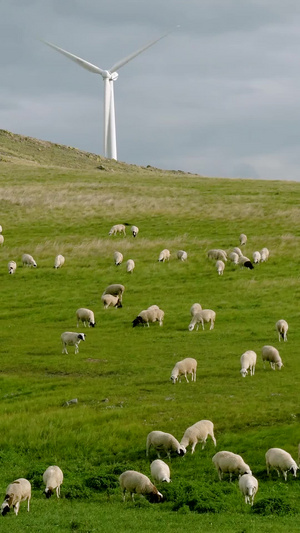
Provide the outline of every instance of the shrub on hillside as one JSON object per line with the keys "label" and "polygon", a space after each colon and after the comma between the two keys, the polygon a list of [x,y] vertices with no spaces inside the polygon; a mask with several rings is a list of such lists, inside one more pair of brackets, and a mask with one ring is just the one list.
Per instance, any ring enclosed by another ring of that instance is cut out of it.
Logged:
{"label": "shrub on hillside", "polygon": [[252,508],[252,512],[256,514],[267,515],[273,514],[280,515],[285,515],[294,512],[292,505],[282,498],[276,497],[274,498],[265,498],[254,503]]}

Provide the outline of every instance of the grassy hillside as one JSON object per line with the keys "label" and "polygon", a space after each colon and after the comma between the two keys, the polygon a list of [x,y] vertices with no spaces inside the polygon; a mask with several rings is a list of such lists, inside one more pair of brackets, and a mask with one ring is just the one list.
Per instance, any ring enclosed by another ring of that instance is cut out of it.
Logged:
{"label": "grassy hillside", "polygon": [[[0,131],[1,223],[5,240],[0,250],[1,318],[0,353],[0,494],[4,497],[7,484],[18,477],[27,477],[34,487],[30,514],[22,503],[18,518],[11,513],[1,519],[1,531],[13,533],[22,530],[39,531],[122,532],[199,530],[203,528],[214,532],[267,531],[298,531],[300,481],[289,476],[287,484],[275,472],[267,479],[264,455],[269,447],[282,447],[297,459],[297,447],[300,440],[299,417],[300,352],[299,310],[300,216],[298,183],[208,178],[111,162],[94,155]],[[145,455],[146,436],[154,429],[170,432],[180,440],[186,428],[203,418],[214,421],[217,449],[209,440],[203,452],[199,443],[193,456],[188,451],[184,458],[171,458],[172,484],[158,486],[165,497],[164,504],[152,505],[145,500],[122,503],[117,477],[126,469],[136,469],[150,476],[150,462]],[[253,510],[244,504],[237,482],[219,481],[211,460],[215,452],[226,449],[242,455],[260,482]],[[249,255],[267,245],[271,259],[251,271],[228,264],[220,277],[206,255],[213,246],[229,250],[238,245],[241,231],[249,237],[244,254]],[[71,346],[68,355],[61,354],[60,333],[77,330],[75,312],[78,307],[89,307],[95,312],[97,327],[84,330],[87,336],[76,356]],[[188,332],[190,306],[196,301],[218,313],[214,330]],[[50,464],[59,464],[65,475],[61,499],[45,500],[41,475]],[[197,383],[170,383],[170,374],[175,362],[189,356],[198,359]],[[165,325],[133,328],[130,324],[140,311],[155,303],[165,311]],[[121,309],[102,309],[101,294],[109,283],[123,283],[126,288]],[[260,348],[267,343],[279,348],[284,365],[281,371],[263,370]],[[240,355],[249,348],[259,355],[255,376],[240,377]],[[108,237],[111,225],[126,222],[141,228],[135,240],[128,229],[126,237]],[[289,322],[288,343],[279,343],[274,323],[282,317]],[[22,268],[21,255],[30,252],[38,263],[38,269]],[[171,250],[170,263],[161,264],[156,260],[163,247]],[[67,258],[63,269],[53,270],[54,258],[59,252]],[[116,249],[124,254],[124,263],[117,268],[112,261]],[[176,260],[176,250],[185,249],[189,255],[186,264]],[[7,263],[13,258],[19,267],[13,276],[8,276]],[[135,259],[136,267],[132,276],[126,273],[126,259]],[[78,403],[67,406],[66,401],[77,397]]]}

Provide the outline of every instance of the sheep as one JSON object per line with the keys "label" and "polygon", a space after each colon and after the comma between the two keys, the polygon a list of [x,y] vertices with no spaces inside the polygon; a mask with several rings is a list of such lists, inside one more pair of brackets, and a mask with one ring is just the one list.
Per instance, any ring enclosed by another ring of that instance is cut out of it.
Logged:
{"label": "sheep", "polygon": [[220,451],[213,456],[212,460],[217,470],[218,474],[219,480],[222,480],[224,473],[229,473],[230,477],[230,483],[232,480],[232,475],[235,474],[237,475],[248,474],[252,475],[252,472],[249,466],[246,464],[241,456],[228,451]]}
{"label": "sheep", "polygon": [[3,502],[1,508],[1,513],[4,517],[10,510],[13,507],[15,514],[18,515],[20,503],[27,500],[27,511],[29,512],[30,507],[31,491],[31,484],[27,479],[23,478],[19,478],[9,484],[6,490],[6,494]]}
{"label": "sheep", "polygon": [[193,358],[185,358],[185,359],[176,363],[172,371],[170,379],[174,385],[179,378],[179,382],[181,382],[181,377],[183,374],[185,378],[188,383],[189,381],[187,377],[187,374],[191,374],[192,378],[191,377],[191,381],[196,381],[197,361]]}
{"label": "sheep", "polygon": [[14,261],[9,261],[8,266],[8,270],[9,274],[14,274],[16,270],[17,266],[16,262]]}
{"label": "sheep", "polygon": [[191,443],[192,447],[191,450],[191,454],[193,454],[196,446],[198,442],[202,442],[202,449],[204,449],[208,435],[213,441],[215,447],[216,445],[216,440],[214,436],[214,425],[211,421],[207,420],[202,420],[187,428],[180,442],[186,449]]}
{"label": "sheep", "polygon": [[246,235],[242,233],[239,237],[240,244],[241,246],[246,244],[247,242],[247,237]]}
{"label": "sheep", "polygon": [[284,342],[288,340],[287,339],[288,324],[285,320],[281,319],[276,322],[276,329],[278,333],[279,341],[280,342],[282,337]]}
{"label": "sheep", "polygon": [[135,262],[133,261],[135,260],[129,259],[126,264],[126,270],[128,273],[132,273],[135,267]]}
{"label": "sheep", "polygon": [[261,260],[261,255],[259,251],[254,251],[253,254],[253,262],[254,264],[258,264]]}
{"label": "sheep", "polygon": [[132,324],[133,328],[140,324],[146,325],[146,323],[149,328],[149,322],[154,322],[158,321],[160,326],[162,326],[163,325],[164,313],[161,309],[155,307],[155,308],[151,306],[151,307],[145,310],[142,310],[137,317],[133,320]]}
{"label": "sheep", "polygon": [[169,262],[170,256],[170,251],[167,249],[165,249],[161,251],[159,255],[158,261],[161,262],[165,262],[167,259]]}
{"label": "sheep", "polygon": [[233,264],[237,265],[239,261],[239,256],[236,252],[232,252],[229,254],[229,258]]}
{"label": "sheep", "polygon": [[175,437],[169,433],[167,433],[160,431],[153,431],[148,434],[146,442],[146,456],[148,457],[151,446],[154,448],[157,454],[158,458],[160,458],[160,453],[164,451],[170,460],[171,457],[171,452],[174,452],[181,456],[185,455],[186,451],[185,447],[181,445]]}
{"label": "sheep", "polygon": [[123,254],[120,252],[116,251],[114,254],[114,261],[116,266],[118,266],[122,263],[123,259]]}
{"label": "sheep", "polygon": [[124,236],[126,236],[125,225],[123,224],[119,224],[112,226],[112,227],[109,232],[109,236],[114,235],[116,235],[118,233],[123,233]]}
{"label": "sheep", "polygon": [[61,339],[63,347],[62,353],[64,353],[68,354],[68,352],[66,346],[69,345],[74,345],[75,347],[75,353],[76,355],[79,351],[78,346],[81,341],[85,341],[85,336],[87,336],[83,333],[68,332],[64,332],[61,336]]}
{"label": "sheep", "polygon": [[60,496],[60,487],[63,482],[63,473],[61,469],[57,466],[49,466],[46,470],[43,475],[43,481],[46,486],[46,488],[44,492],[46,496],[46,498],[50,498],[54,491],[55,490],[56,490],[56,494],[58,499]]}
{"label": "sheep", "polygon": [[4,242],[4,237],[1,233],[0,235],[0,244],[1,246]]}
{"label": "sheep", "polygon": [[78,328],[80,320],[86,328],[86,324],[88,324],[88,327],[95,327],[96,324],[93,311],[89,309],[85,308],[80,308],[76,310],[77,326]]}
{"label": "sheep", "polygon": [[190,313],[192,317],[197,313],[200,311],[202,311],[202,307],[201,304],[197,303],[195,303],[191,306],[190,310]]}
{"label": "sheep", "polygon": [[0,225],[0,233],[2,233],[2,225]]}
{"label": "sheep", "polygon": [[188,327],[189,331],[192,331],[196,324],[196,330],[198,330],[200,322],[202,324],[202,328],[204,331],[204,322],[210,322],[210,330],[214,329],[214,325],[216,317],[216,313],[212,310],[208,309],[204,309],[196,313],[193,317]]}
{"label": "sheep", "polygon": [[33,257],[29,254],[26,253],[22,255],[22,260],[23,266],[29,266],[29,267],[33,266],[35,269],[37,266],[37,264]]}
{"label": "sheep", "polygon": [[257,354],[253,351],[251,350],[247,350],[249,351],[244,352],[241,357],[240,359],[241,367],[240,374],[241,372],[242,377],[246,377],[247,373],[248,375],[248,370],[250,370],[250,376],[253,376],[255,372],[255,367],[257,358]]}
{"label": "sheep", "polygon": [[298,466],[289,453],[282,449],[278,448],[271,448],[265,453],[267,472],[269,476],[270,467],[275,469],[278,473],[278,477],[280,477],[280,470],[282,473],[285,481],[287,481],[287,472],[290,470],[294,477],[296,477],[297,473]]}
{"label": "sheep", "polygon": [[265,369],[265,363],[267,360],[270,364],[272,370],[276,370],[276,367],[280,370],[283,365],[280,355],[278,351],[275,347],[269,345],[265,345],[262,349],[262,358],[264,367]]}
{"label": "sheep", "polygon": [[234,249],[233,247],[233,252],[236,253],[240,258],[243,254],[240,249],[239,247],[235,247]]}
{"label": "sheep", "polygon": [[254,269],[254,267],[249,258],[243,255],[239,257],[239,264],[241,267],[245,267],[251,269],[249,270]]}
{"label": "sheep", "polygon": [[57,269],[63,266],[65,262],[65,257],[62,255],[60,254],[55,257],[54,266],[54,268]]}
{"label": "sheep", "polygon": [[104,305],[104,309],[106,309],[110,306],[120,308],[118,307],[122,307],[122,303],[120,301],[119,296],[114,296],[110,294],[103,294],[101,297],[101,299]]}
{"label": "sheep", "polygon": [[225,268],[225,264],[222,260],[218,260],[216,263],[216,268],[219,275],[223,275],[224,270]]}
{"label": "sheep", "polygon": [[177,250],[177,258],[182,261],[183,261],[183,262],[187,260],[187,252],[183,250],[179,250],[178,252]]}
{"label": "sheep", "polygon": [[210,259],[217,260],[221,260],[225,262],[227,261],[227,254],[225,250],[219,249],[212,249],[207,252],[207,257]]}
{"label": "sheep", "polygon": [[[125,288],[122,284],[111,284],[113,285],[109,285],[104,291],[102,295],[103,296],[107,294],[109,294],[113,296],[118,296],[119,298],[119,302],[122,303],[122,299]],[[121,307],[122,307],[122,305],[118,306]]]}
{"label": "sheep", "polygon": [[249,474],[244,474],[240,477],[239,482],[239,487],[242,493],[245,497],[245,503],[250,505],[253,506],[254,500],[255,495],[258,489],[258,480],[253,476]]}
{"label": "sheep", "polygon": [[131,231],[134,238],[136,237],[139,231],[139,228],[137,226],[133,225],[132,227],[131,225]]}
{"label": "sheep", "polygon": [[260,255],[261,253],[261,262],[264,262],[268,260],[269,258],[269,250],[265,247],[261,250]]}
{"label": "sheep", "polygon": [[161,482],[165,482],[169,483],[171,482],[170,475],[170,469],[168,465],[163,461],[159,459],[155,459],[150,465],[151,475],[155,481],[159,483]]}
{"label": "sheep", "polygon": [[134,494],[139,494],[146,497],[152,502],[160,502],[164,497],[152,483],[148,477],[141,473],[133,470],[127,470],[120,475],[119,479],[120,487],[122,491],[123,495],[123,500],[125,503],[125,494],[127,490],[131,495],[132,501],[134,501]]}

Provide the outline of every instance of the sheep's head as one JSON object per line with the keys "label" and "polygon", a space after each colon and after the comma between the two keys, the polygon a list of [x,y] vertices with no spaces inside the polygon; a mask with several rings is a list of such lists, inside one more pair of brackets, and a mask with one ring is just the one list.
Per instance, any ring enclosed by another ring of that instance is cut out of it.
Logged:
{"label": "sheep's head", "polygon": [[276,365],[279,370],[284,366],[282,362],[283,361],[280,361],[276,363]]}
{"label": "sheep's head", "polygon": [[247,370],[244,368],[243,367],[240,371],[240,372],[242,376],[242,377],[246,377],[247,373],[248,375],[248,370]]}
{"label": "sheep's head", "polygon": [[133,320],[132,325],[134,327],[138,326],[137,325],[142,323],[142,318],[139,316],[138,316]]}
{"label": "sheep's head", "polygon": [[4,516],[10,511],[10,507],[8,503],[6,502],[8,501],[4,501],[1,507],[1,512],[2,516]]}
{"label": "sheep's head", "polygon": [[180,456],[184,456],[186,453],[186,448],[182,445],[181,444],[177,450],[177,454]]}
{"label": "sheep's head", "polygon": [[195,324],[190,324],[188,328],[190,330],[188,331],[193,331],[193,330],[195,326]]}
{"label": "sheep's head", "polygon": [[295,478],[297,475],[298,466],[296,464],[295,462],[295,464],[291,466],[289,470],[290,470],[290,471],[293,475]]}
{"label": "sheep's head", "polygon": [[170,378],[170,380],[171,380],[174,385],[178,379],[178,376],[176,376],[172,374]]}
{"label": "sheep's head", "polygon": [[96,323],[97,322],[91,322],[90,320],[89,325],[91,327],[95,327]]}
{"label": "sheep's head", "polygon": [[79,333],[78,336],[78,340],[86,341],[85,340],[85,336],[87,336],[83,333]]}
{"label": "sheep's head", "polygon": [[47,488],[46,488],[44,492],[45,495],[48,500],[51,496],[52,496],[53,492],[51,489]]}
{"label": "sheep's head", "polygon": [[152,503],[158,503],[162,501],[163,500],[163,496],[155,487],[155,491],[147,495],[147,499]]}

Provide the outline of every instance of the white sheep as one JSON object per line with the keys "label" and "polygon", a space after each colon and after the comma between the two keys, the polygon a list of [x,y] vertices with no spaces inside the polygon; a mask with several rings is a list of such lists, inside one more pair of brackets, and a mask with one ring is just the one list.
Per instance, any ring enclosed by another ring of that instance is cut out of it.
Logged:
{"label": "white sheep", "polygon": [[158,261],[162,262],[169,261],[170,257],[170,251],[167,249],[165,249],[161,251],[159,255]]}
{"label": "white sheep", "polygon": [[122,263],[123,259],[123,254],[120,252],[116,251],[115,253],[114,251],[114,262],[116,266],[118,266]]}
{"label": "white sheep", "polygon": [[251,269],[249,270],[254,269],[254,267],[252,263],[248,257],[242,255],[242,256],[239,257],[239,264],[241,267],[245,267]]}
{"label": "white sheep", "polygon": [[145,310],[142,310],[138,315],[133,321],[132,323],[133,327],[135,327],[140,324],[147,325],[149,328],[149,323],[158,321],[160,326],[163,326],[164,312],[156,306],[152,306]]}
{"label": "white sheep", "polygon": [[136,237],[139,231],[139,228],[137,226],[133,225],[132,227],[131,225],[131,230],[133,237]]}
{"label": "white sheep", "polygon": [[229,254],[229,258],[234,265],[237,265],[239,261],[239,256],[236,252],[232,252]]}
{"label": "white sheep", "polygon": [[261,255],[259,251],[254,251],[253,254],[253,263],[256,264],[260,263],[261,259]]}
{"label": "white sheep", "polygon": [[197,363],[197,361],[193,358],[185,358],[185,359],[176,363],[172,371],[170,379],[174,385],[178,379],[180,383],[181,381],[181,376],[184,376],[187,382],[189,382],[188,377],[187,379],[187,374],[191,374],[191,381],[196,381]]}
{"label": "white sheep", "polygon": [[79,327],[79,322],[82,322],[84,326],[88,325],[88,327],[95,327],[96,323],[95,321],[94,312],[89,309],[85,308],[78,308],[76,312],[77,323],[77,327]]}
{"label": "white sheep", "polygon": [[30,266],[37,267],[37,264],[33,257],[29,254],[26,253],[22,255],[22,260],[23,266],[27,266],[32,267]]}
{"label": "white sheep", "polygon": [[190,311],[190,313],[192,317],[197,313],[201,311],[202,311],[202,307],[201,304],[197,303],[195,303],[191,306]]}
{"label": "white sheep", "polygon": [[55,257],[54,266],[55,269],[61,268],[64,265],[65,261],[65,257],[62,255],[60,254]]}
{"label": "white sheep", "polygon": [[103,295],[109,294],[114,296],[118,296],[119,298],[120,303],[122,303],[122,299],[125,288],[122,284],[111,284],[104,290]]}
{"label": "white sheep", "polygon": [[252,472],[249,466],[246,464],[241,456],[228,451],[220,451],[213,456],[212,460],[217,470],[218,474],[220,480],[222,480],[224,473],[229,473],[230,477],[230,482],[232,479],[232,475],[235,474],[237,475],[248,474],[252,475]]}
{"label": "white sheep", "polygon": [[219,275],[223,275],[223,274],[225,267],[225,263],[221,260],[217,260],[216,265],[216,269]]}
{"label": "white sheep", "polygon": [[233,247],[233,252],[236,253],[240,258],[243,254],[240,249],[239,247],[235,247],[234,249]]}
{"label": "white sheep", "polygon": [[221,260],[225,262],[227,261],[227,254],[225,250],[219,249],[212,249],[207,252],[207,257],[210,259],[217,260]]}
{"label": "white sheep", "polygon": [[210,330],[214,329],[214,325],[216,317],[216,313],[212,310],[208,309],[204,309],[196,313],[193,317],[188,327],[189,331],[192,331],[196,324],[196,329],[197,331],[199,327],[199,323],[201,323],[203,331],[204,329],[204,322],[210,322]]}
{"label": "white sheep", "polygon": [[3,502],[1,508],[1,513],[4,517],[12,507],[16,515],[18,515],[20,503],[27,500],[27,511],[29,512],[30,507],[31,491],[31,484],[27,479],[23,478],[19,478],[9,484],[6,490],[6,494]]}
{"label": "white sheep", "polygon": [[111,306],[114,307],[122,307],[122,303],[120,301],[119,296],[114,296],[110,294],[103,294],[101,297],[101,299],[104,305],[104,309],[106,309]]}
{"label": "white sheep", "polygon": [[253,505],[254,501],[255,494],[257,493],[258,489],[258,481],[253,475],[249,474],[244,474],[240,477],[239,482],[239,487],[241,491],[245,498],[245,503],[248,504]]}
{"label": "white sheep", "polygon": [[261,255],[261,262],[266,262],[269,258],[269,252],[268,248],[264,247],[261,251],[260,253]]}
{"label": "white sheep", "polygon": [[56,493],[58,499],[60,496],[60,487],[63,482],[63,473],[61,469],[57,466],[49,466],[46,470],[43,475],[43,481],[46,486],[45,490],[44,492],[47,498],[50,498],[54,491],[55,489]]}
{"label": "white sheep", "polygon": [[247,237],[246,235],[242,233],[243,234],[240,234],[239,238],[240,244],[241,246],[246,244],[247,242]]}
{"label": "white sheep", "polygon": [[114,235],[116,235],[118,233],[123,233],[124,236],[126,236],[125,225],[123,224],[119,224],[112,226],[112,227],[109,232],[109,236]]}
{"label": "white sheep", "polygon": [[9,261],[8,266],[8,270],[9,274],[14,274],[16,270],[17,266],[16,262],[14,261]]}
{"label": "white sheep", "polygon": [[204,449],[208,435],[213,441],[215,447],[216,445],[216,440],[214,436],[214,425],[211,421],[207,420],[202,420],[187,428],[180,442],[186,449],[191,443],[192,447],[191,450],[191,454],[193,454],[197,443],[200,442],[202,443],[202,449]]}
{"label": "white sheep", "polygon": [[280,470],[282,473],[286,482],[287,480],[287,472],[291,470],[291,472],[295,478],[297,474],[298,467],[296,463],[290,454],[284,450],[279,448],[271,448],[265,453],[267,472],[269,476],[270,468],[274,468],[277,472],[280,478]]}
{"label": "white sheep", "polygon": [[127,490],[130,494],[133,501],[134,501],[134,494],[139,494],[146,497],[149,501],[154,502],[160,502],[163,498],[163,496],[153,484],[148,477],[141,473],[133,470],[129,470],[122,473],[119,478],[120,487],[122,491],[123,495],[123,500],[125,503],[125,494]]}
{"label": "white sheep", "polygon": [[269,345],[265,345],[262,349],[262,358],[264,367],[265,369],[265,363],[267,360],[270,364],[272,370],[276,370],[276,367],[280,370],[283,365],[279,352],[275,347]]}
{"label": "white sheep", "polygon": [[0,225],[0,233],[2,233],[2,225]]}
{"label": "white sheep", "polygon": [[255,372],[256,361],[257,359],[257,355],[254,351],[250,350],[244,352],[241,357],[240,360],[241,368],[240,372],[242,376],[242,377],[246,377],[247,373],[248,375],[248,370],[250,370],[250,376],[253,376]]}
{"label": "white sheep", "polygon": [[178,252],[177,250],[177,258],[182,261],[183,261],[183,262],[187,260],[187,252],[183,250],[179,250]]}
{"label": "white sheep", "polygon": [[4,237],[1,233],[0,235],[0,244],[1,246],[4,242]]}
{"label": "white sheep", "polygon": [[161,482],[165,482],[169,483],[171,482],[170,475],[170,469],[168,465],[163,461],[160,459],[156,459],[150,464],[151,475],[155,481],[159,483]]}
{"label": "white sheep", "polygon": [[285,341],[283,342],[287,341],[287,338],[288,324],[285,320],[281,319],[276,322],[276,329],[278,333],[279,341],[280,343],[281,339],[281,338]]}
{"label": "white sheep", "polygon": [[158,458],[160,458],[160,453],[163,452],[171,459],[171,452],[176,453],[181,456],[185,455],[186,449],[182,446],[180,444],[176,438],[172,435],[170,433],[166,433],[161,431],[153,431],[148,434],[146,444],[146,456],[148,457],[151,446],[154,448],[157,454]]}
{"label": "white sheep", "polygon": [[126,270],[128,273],[132,273],[135,267],[135,263],[134,260],[130,259],[128,260],[127,261],[126,266]]}
{"label": "white sheep", "polygon": [[85,341],[85,334],[83,333],[68,332],[64,332],[61,336],[61,339],[63,347],[62,353],[64,353],[68,354],[68,352],[66,346],[69,345],[75,346],[75,353],[76,355],[79,351],[78,345],[82,341],[80,340]]}

